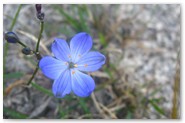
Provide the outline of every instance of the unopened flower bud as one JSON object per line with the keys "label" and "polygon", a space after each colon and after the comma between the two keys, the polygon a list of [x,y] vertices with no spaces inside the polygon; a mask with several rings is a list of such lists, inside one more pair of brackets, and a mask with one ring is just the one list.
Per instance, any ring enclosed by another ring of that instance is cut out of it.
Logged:
{"label": "unopened flower bud", "polygon": [[41,21],[45,20],[44,19],[45,14],[43,13],[37,13],[37,18]]}
{"label": "unopened flower bud", "polygon": [[41,4],[37,4],[35,5],[37,12],[37,13],[41,13],[42,4],[41,6]]}
{"label": "unopened flower bud", "polygon": [[4,35],[5,40],[9,43],[17,43],[19,40],[18,36],[13,32],[6,32]]}
{"label": "unopened flower bud", "polygon": [[32,52],[30,48],[26,47],[22,49],[22,53],[26,55],[30,55]]}

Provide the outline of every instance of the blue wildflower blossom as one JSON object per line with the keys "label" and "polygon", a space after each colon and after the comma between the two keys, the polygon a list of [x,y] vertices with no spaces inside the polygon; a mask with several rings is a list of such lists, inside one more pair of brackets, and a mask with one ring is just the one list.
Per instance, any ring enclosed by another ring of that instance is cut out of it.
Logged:
{"label": "blue wildflower blossom", "polygon": [[89,51],[92,47],[93,42],[91,36],[84,32],[82,32],[77,34],[71,39],[70,44],[70,48],[66,41],[62,39],[56,38],[52,45],[52,51],[55,57],[48,56],[44,57],[40,60],[39,65],[40,68],[44,74],[46,76],[49,78],[54,80],[54,82],[52,88],[53,93],[56,97],[61,98],[68,94],[72,91],[78,96],[81,97],[86,97],[90,95],[94,89],[95,88],[95,84],[93,79],[88,75],[83,72],[92,72],[97,70],[102,67],[102,66],[105,62],[105,56],[102,54],[96,51]]}

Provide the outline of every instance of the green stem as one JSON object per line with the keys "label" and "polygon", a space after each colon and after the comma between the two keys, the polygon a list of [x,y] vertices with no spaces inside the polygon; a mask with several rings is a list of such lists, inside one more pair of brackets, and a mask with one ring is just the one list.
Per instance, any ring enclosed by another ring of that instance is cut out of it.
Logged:
{"label": "green stem", "polygon": [[20,41],[16,42],[18,43],[24,47],[27,47],[25,44]]}
{"label": "green stem", "polygon": [[40,38],[41,40],[43,30],[44,28],[44,22],[42,20],[40,26],[40,31],[37,43],[36,48],[36,52],[40,51],[39,50]]}
{"label": "green stem", "polygon": [[36,69],[35,69],[33,74],[31,78],[29,80],[27,84],[28,85],[31,83],[39,68],[37,63]]}
{"label": "green stem", "polygon": [[11,26],[9,30],[12,31],[15,24],[18,16],[20,12],[22,5],[20,4],[14,18],[12,22]]}
{"label": "green stem", "polygon": [[[3,58],[3,73],[5,73],[6,72],[6,65],[5,65],[6,64],[6,57],[8,53],[8,47],[9,47],[9,44],[7,43],[5,44],[5,49],[4,49],[4,58]],[[17,19],[21,9],[22,5],[20,4],[14,17],[14,18],[11,24],[11,26],[10,26],[9,31],[12,31]],[[3,82],[3,88],[5,87],[5,82]],[[3,89],[4,90],[4,89]],[[3,92],[4,92],[4,91]]]}
{"label": "green stem", "polygon": [[[11,25],[9,29],[9,31],[12,31],[17,19],[21,9],[22,5],[19,5],[19,6],[13,20]],[[5,45],[4,57],[3,66],[4,73],[5,71],[5,69],[6,57],[8,53],[8,49],[9,45],[7,42]]]}
{"label": "green stem", "polygon": [[[40,26],[40,31],[37,43],[36,48],[35,52],[36,51],[37,54],[39,51],[39,46],[42,35],[44,27],[44,23],[42,20]],[[27,85],[29,85],[32,81],[34,77],[38,71],[39,67],[38,68],[38,63],[37,65],[34,72],[32,76],[28,82]]]}

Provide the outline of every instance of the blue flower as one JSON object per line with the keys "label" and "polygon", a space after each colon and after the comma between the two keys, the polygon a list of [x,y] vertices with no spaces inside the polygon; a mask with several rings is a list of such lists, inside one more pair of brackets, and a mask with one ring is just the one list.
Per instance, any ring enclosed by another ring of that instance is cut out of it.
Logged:
{"label": "blue flower", "polygon": [[52,45],[51,49],[55,57],[48,56],[44,57],[40,60],[39,65],[40,68],[44,74],[46,76],[49,78],[54,80],[54,82],[52,88],[53,93],[56,97],[61,98],[68,94],[72,91],[78,96],[81,97],[86,97],[90,95],[94,89],[95,88],[95,84],[93,79],[88,75],[83,72],[92,72],[97,70],[102,67],[102,66],[105,62],[105,56],[102,54],[96,51],[89,51],[92,47],[93,42],[91,36],[84,32],[82,32],[77,34],[71,39],[70,44],[70,48],[66,41],[62,39],[56,38]]}

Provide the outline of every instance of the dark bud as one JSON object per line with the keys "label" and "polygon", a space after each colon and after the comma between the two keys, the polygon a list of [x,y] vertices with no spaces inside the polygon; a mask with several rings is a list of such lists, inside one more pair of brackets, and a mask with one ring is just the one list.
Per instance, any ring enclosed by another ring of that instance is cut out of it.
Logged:
{"label": "dark bud", "polygon": [[43,13],[37,13],[37,18],[41,21],[45,20],[44,19],[45,14]]}
{"label": "dark bud", "polygon": [[32,52],[30,48],[26,47],[22,49],[22,53],[26,55],[30,55]]}
{"label": "dark bud", "polygon": [[18,36],[13,32],[6,32],[4,35],[5,40],[9,43],[17,43],[19,40]]}
{"label": "dark bud", "polygon": [[37,4],[35,5],[37,13],[41,13],[42,4],[41,6],[41,4]]}

